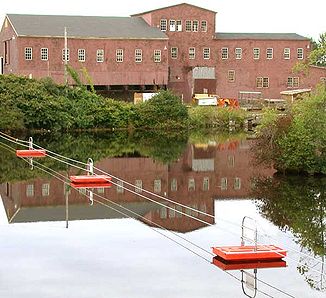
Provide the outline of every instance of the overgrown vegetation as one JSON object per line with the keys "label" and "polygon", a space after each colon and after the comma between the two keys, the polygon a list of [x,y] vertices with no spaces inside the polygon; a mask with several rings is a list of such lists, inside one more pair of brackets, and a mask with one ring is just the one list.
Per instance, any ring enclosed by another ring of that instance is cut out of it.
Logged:
{"label": "overgrown vegetation", "polygon": [[325,88],[321,86],[311,96],[296,102],[287,116],[277,116],[275,111],[269,110],[264,114],[264,119],[258,129],[258,139],[254,148],[258,162],[269,164],[273,164],[278,171],[287,172],[293,172],[315,174],[326,174],[326,92]]}

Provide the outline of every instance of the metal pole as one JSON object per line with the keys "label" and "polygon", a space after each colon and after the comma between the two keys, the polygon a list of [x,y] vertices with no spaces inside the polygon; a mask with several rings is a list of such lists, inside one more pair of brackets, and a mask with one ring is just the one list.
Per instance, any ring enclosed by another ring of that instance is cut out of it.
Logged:
{"label": "metal pole", "polygon": [[65,195],[66,211],[66,228],[68,228],[69,220],[69,207],[68,209],[69,205],[68,202],[69,194],[69,190],[67,185],[65,185],[65,191],[66,189]]}
{"label": "metal pole", "polygon": [[67,69],[67,53],[68,55],[67,51],[68,47],[67,49],[67,30],[65,26],[64,29],[64,78],[66,86],[68,84]]}

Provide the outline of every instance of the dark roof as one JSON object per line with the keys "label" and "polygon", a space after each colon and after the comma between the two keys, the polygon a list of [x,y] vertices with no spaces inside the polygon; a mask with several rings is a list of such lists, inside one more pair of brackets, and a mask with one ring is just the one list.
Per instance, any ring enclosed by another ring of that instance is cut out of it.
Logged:
{"label": "dark roof", "polygon": [[85,38],[99,38],[122,39],[167,39],[167,36],[157,28],[151,27],[141,18],[137,17],[111,17],[89,16],[72,16],[50,15],[30,15],[8,14],[7,16],[18,36],[63,37],[64,33],[64,27],[67,28],[68,37]]}
{"label": "dark roof", "polygon": [[217,12],[212,10],[206,9],[201,7],[186,3],[181,3],[179,4],[169,6],[156,9],[143,12],[141,13],[131,15],[134,16],[138,16],[146,14],[157,11],[178,6],[185,5],[197,8],[203,10],[209,11],[215,13]]}
{"label": "dark roof", "polygon": [[245,39],[264,40],[309,40],[309,39],[303,36],[299,35],[295,33],[222,33],[218,32],[216,33],[215,34],[215,38],[218,39],[226,39],[224,40],[231,39]]}

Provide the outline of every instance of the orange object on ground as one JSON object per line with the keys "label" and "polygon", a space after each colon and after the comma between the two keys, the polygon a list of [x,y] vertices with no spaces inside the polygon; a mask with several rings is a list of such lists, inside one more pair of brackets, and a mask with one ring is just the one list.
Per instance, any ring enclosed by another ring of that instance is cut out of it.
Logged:
{"label": "orange object on ground", "polygon": [[42,149],[31,149],[27,150],[16,150],[16,156],[21,157],[45,157],[46,155],[46,150]]}
{"label": "orange object on ground", "polygon": [[270,260],[279,260],[286,256],[287,251],[274,245],[267,245],[247,246],[243,246],[233,246],[213,247],[212,249],[214,254],[215,254],[224,260],[229,261],[249,261]]}
{"label": "orange object on ground", "polygon": [[112,178],[110,176],[106,175],[82,175],[78,176],[70,176],[70,179],[72,183],[77,184],[83,183],[84,184],[89,184],[102,183],[106,183],[110,182]]}

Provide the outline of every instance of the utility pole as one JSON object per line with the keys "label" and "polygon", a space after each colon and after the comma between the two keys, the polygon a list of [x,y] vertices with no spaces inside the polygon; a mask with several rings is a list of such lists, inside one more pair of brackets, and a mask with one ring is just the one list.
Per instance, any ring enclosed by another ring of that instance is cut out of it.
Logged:
{"label": "utility pole", "polygon": [[68,63],[67,58],[68,55],[67,50],[68,50],[67,45],[67,29],[68,28],[64,27],[64,78],[66,86],[68,84],[67,67],[67,61]]}

